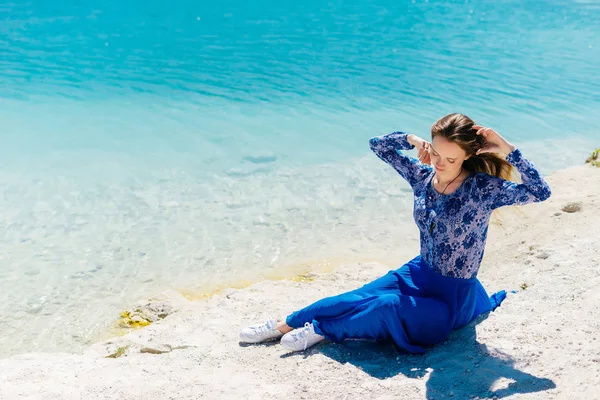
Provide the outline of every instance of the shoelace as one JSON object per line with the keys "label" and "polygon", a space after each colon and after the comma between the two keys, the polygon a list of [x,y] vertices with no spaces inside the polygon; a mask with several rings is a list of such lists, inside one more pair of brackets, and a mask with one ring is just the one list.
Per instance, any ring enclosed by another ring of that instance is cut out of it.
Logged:
{"label": "shoelace", "polygon": [[259,326],[254,328],[256,332],[260,334],[268,332],[274,329],[277,323],[275,319],[268,319],[265,324]]}
{"label": "shoelace", "polygon": [[304,346],[303,350],[305,351],[307,349],[308,345],[308,340],[310,336],[312,326],[310,322],[306,322],[303,328],[298,330],[297,331],[296,337],[300,340],[304,340]]}

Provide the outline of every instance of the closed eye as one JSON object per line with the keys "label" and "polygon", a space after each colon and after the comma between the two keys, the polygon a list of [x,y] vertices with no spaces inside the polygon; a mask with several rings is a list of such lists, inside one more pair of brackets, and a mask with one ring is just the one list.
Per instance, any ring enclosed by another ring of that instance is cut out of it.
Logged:
{"label": "closed eye", "polygon": [[[437,157],[440,155],[433,149],[433,148],[432,146],[431,148],[432,154]],[[448,163],[455,163],[456,159],[452,158],[448,158],[446,159],[450,162]]]}

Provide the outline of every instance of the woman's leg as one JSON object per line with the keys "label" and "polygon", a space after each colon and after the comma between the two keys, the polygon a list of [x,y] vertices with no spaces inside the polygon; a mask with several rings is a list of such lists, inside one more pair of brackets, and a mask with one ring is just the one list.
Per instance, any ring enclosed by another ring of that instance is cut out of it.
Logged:
{"label": "woman's leg", "polygon": [[354,307],[370,298],[375,298],[380,295],[388,293],[399,293],[397,277],[393,273],[389,273],[384,276],[356,290],[336,296],[323,299],[307,307],[288,316],[285,320],[279,321],[270,320],[265,323],[251,326],[244,328],[240,334],[242,341],[249,343],[257,343],[267,340],[277,338],[295,329],[303,326],[307,323],[311,323],[316,318],[329,318],[343,315],[347,312],[354,309]]}
{"label": "woman's leg", "polygon": [[286,320],[279,320],[281,321],[277,321],[277,324],[276,329],[277,329],[283,334],[285,334],[293,330],[286,322]]}
{"label": "woman's leg", "polygon": [[397,294],[385,294],[359,304],[352,310],[342,317],[318,319],[313,323],[315,332],[325,337],[338,342],[347,339],[365,339],[378,340],[391,339],[400,347],[412,353],[424,353],[424,346],[432,345],[442,341],[448,336],[450,327],[450,313],[447,305],[438,300]]}
{"label": "woman's leg", "polygon": [[342,317],[349,312],[353,311],[356,307],[373,300],[380,296],[388,294],[399,294],[398,278],[391,270],[389,273],[362,287],[352,291],[322,299],[304,308],[289,315],[280,325],[282,329],[287,330],[302,327],[306,322],[311,323],[315,320],[337,318]]}

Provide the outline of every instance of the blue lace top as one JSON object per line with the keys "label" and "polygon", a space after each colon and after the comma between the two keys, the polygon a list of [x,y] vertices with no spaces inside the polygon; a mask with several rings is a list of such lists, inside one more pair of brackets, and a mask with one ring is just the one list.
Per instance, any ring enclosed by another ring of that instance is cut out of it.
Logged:
{"label": "blue lace top", "polygon": [[507,156],[506,160],[519,171],[523,183],[519,184],[484,173],[471,173],[456,191],[446,195],[440,195],[433,187],[432,179],[434,175],[434,168],[422,163],[417,159],[403,154],[398,151],[415,148],[407,140],[407,133],[396,132],[383,136],[370,139],[370,146],[377,156],[390,165],[410,184],[414,193],[414,219],[420,231],[420,240],[421,256],[442,275],[458,278],[471,278],[476,276],[483,257],[489,222],[493,210],[502,206],[519,205],[543,201],[550,197],[551,192],[550,188],[530,161],[523,157],[520,150],[516,149]]}

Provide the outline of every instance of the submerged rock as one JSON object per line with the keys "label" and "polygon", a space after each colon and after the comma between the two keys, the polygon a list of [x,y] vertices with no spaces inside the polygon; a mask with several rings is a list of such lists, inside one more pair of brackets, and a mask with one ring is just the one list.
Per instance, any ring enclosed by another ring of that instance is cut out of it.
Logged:
{"label": "submerged rock", "polygon": [[263,153],[265,154],[260,154],[248,155],[244,157],[244,160],[255,164],[268,163],[274,162],[277,160],[277,156],[275,154],[269,153]]}
{"label": "submerged rock", "polygon": [[134,328],[143,327],[164,318],[177,311],[171,304],[162,301],[160,302],[149,302],[145,304],[136,306],[133,310],[128,310],[121,313],[121,317],[120,326],[126,328]]}
{"label": "submerged rock", "polygon": [[600,167],[600,148],[594,150],[590,156],[586,161],[586,163],[588,163],[592,165],[593,166]]}

